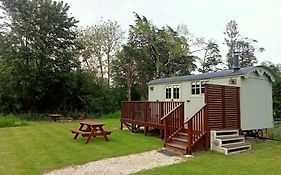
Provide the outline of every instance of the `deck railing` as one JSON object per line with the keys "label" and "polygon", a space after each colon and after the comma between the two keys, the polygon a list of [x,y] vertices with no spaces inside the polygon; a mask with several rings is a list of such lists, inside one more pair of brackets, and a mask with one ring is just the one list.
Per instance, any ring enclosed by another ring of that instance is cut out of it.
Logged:
{"label": "deck railing", "polygon": [[161,121],[164,121],[165,126],[165,130],[164,137],[165,142],[169,141],[169,139],[178,132],[184,127],[184,104],[183,102],[177,105],[174,109],[161,118]]}
{"label": "deck railing", "polygon": [[184,102],[166,101],[125,101],[121,103],[121,119],[123,119],[135,121],[145,122],[162,125],[164,124],[162,120],[160,119],[171,111],[177,106]]}
{"label": "deck railing", "polygon": [[193,145],[201,138],[205,135],[208,130],[207,109],[206,110],[207,106],[206,103],[195,115],[185,122],[186,127],[187,125],[188,141],[188,150],[189,154],[191,154],[192,148]]}

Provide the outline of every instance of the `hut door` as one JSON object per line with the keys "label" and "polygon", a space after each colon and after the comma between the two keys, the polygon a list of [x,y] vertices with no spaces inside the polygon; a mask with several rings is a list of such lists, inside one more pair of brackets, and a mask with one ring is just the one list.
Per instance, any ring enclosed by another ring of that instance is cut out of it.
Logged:
{"label": "hut door", "polygon": [[208,123],[209,129],[218,129],[223,128],[236,129],[240,129],[240,89],[239,87],[208,84],[209,85],[205,85],[205,102],[207,105]]}

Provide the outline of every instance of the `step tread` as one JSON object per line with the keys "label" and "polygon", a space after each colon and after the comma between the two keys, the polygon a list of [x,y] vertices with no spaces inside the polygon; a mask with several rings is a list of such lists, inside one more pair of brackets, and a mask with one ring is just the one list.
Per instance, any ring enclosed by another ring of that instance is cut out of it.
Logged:
{"label": "step tread", "polygon": [[182,145],[174,143],[166,143],[167,147],[168,146],[174,147],[179,149],[186,150],[186,147]]}
{"label": "step tread", "polygon": [[178,141],[187,143],[187,137],[186,139],[175,137],[174,137],[171,139]]}
{"label": "step tread", "polygon": [[231,136],[216,136],[216,139],[220,139],[224,140],[231,139],[240,139],[245,137],[240,135],[238,136],[233,136],[229,135]]}
{"label": "step tread", "polygon": [[238,144],[224,145],[221,146],[222,148],[233,149],[244,147],[250,147],[251,145],[247,143],[238,143]]}
{"label": "step tread", "polygon": [[179,132],[176,134],[186,136],[189,135],[185,132]]}
{"label": "step tread", "polygon": [[229,131],[230,132],[235,131],[239,132],[238,131],[237,129],[227,129],[222,128],[218,129],[213,129],[210,131],[218,131],[221,132],[219,131],[225,132],[223,131],[227,132]]}

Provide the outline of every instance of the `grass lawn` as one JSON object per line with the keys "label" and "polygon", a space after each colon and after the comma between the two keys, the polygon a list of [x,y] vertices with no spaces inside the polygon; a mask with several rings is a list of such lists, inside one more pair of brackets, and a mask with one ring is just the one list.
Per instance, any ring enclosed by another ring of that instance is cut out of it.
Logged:
{"label": "grass lawn", "polygon": [[112,134],[109,137],[111,142],[106,142],[100,137],[94,139],[88,144],[84,144],[85,138],[79,136],[77,140],[73,140],[73,134],[71,134],[70,129],[80,127],[79,123],[61,123],[39,122],[29,122],[28,126],[0,128],[0,175],[25,175],[38,174],[73,164],[80,164],[104,158],[118,156],[155,149],[162,147],[163,142],[160,138],[146,136],[142,133],[137,134],[133,134],[126,130],[122,131],[119,128],[120,124],[118,118],[109,118],[107,119],[100,119],[107,125],[103,128],[113,130]]}
{"label": "grass lawn", "polygon": [[258,143],[252,144],[252,150],[239,154],[230,156],[226,156],[222,154],[210,151],[206,152],[201,152],[193,154],[195,157],[179,164],[176,164],[160,168],[158,168],[142,172],[135,174],[142,175],[169,175],[171,174],[176,175],[180,175],[184,174],[189,175],[228,175],[274,175],[281,174],[281,142],[273,141],[262,141]]}

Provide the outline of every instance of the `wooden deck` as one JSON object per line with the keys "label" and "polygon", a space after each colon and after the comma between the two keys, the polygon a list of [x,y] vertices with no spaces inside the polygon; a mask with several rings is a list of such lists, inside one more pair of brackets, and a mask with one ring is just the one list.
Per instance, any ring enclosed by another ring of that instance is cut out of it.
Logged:
{"label": "wooden deck", "polygon": [[121,129],[123,129],[123,124],[125,124],[133,133],[136,128],[137,128],[141,126],[145,127],[145,132],[146,134],[149,127],[153,128],[160,129],[160,132],[165,128],[164,121],[160,119],[162,118],[171,111],[179,105],[183,103],[183,102],[176,101],[178,102],[172,101],[168,101],[170,102],[164,101],[125,101],[121,103]]}
{"label": "wooden deck", "polygon": [[220,129],[224,128],[233,129],[240,129],[240,98],[239,87],[218,85],[205,84],[205,105],[186,121],[184,123],[184,102],[167,101],[146,101],[138,102],[140,101],[122,102],[121,107],[121,130],[124,123],[132,132],[139,127],[143,125],[145,134],[147,133],[149,127],[160,129],[160,137],[163,138],[163,132],[165,141],[164,146],[167,148],[172,149],[176,152],[187,153],[191,155],[192,151],[203,149],[208,150],[210,143],[210,129]]}

